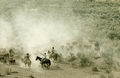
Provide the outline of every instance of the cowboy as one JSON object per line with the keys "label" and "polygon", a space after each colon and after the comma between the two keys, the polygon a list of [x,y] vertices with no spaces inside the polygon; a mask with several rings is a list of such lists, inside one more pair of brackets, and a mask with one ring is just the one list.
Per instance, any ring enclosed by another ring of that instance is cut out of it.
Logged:
{"label": "cowboy", "polygon": [[30,57],[29,53],[26,53],[25,59],[29,59]]}
{"label": "cowboy", "polygon": [[47,59],[47,56],[45,52],[43,55],[42,53],[43,57],[43,61]]}
{"label": "cowboy", "polygon": [[53,55],[55,52],[54,47],[53,46],[51,51]]}
{"label": "cowboy", "polygon": [[42,53],[39,54],[43,55],[43,58],[46,58],[47,57],[46,53],[42,54]]}
{"label": "cowboy", "polygon": [[97,40],[94,45],[95,45],[95,50],[98,51],[100,50],[99,44]]}
{"label": "cowboy", "polygon": [[97,40],[95,43],[96,48],[97,47],[99,47],[99,44]]}
{"label": "cowboy", "polygon": [[14,52],[13,49],[10,49],[9,52],[10,57],[13,57],[14,56]]}
{"label": "cowboy", "polygon": [[10,49],[9,52],[9,58],[11,61],[14,57],[14,53],[13,49]]}

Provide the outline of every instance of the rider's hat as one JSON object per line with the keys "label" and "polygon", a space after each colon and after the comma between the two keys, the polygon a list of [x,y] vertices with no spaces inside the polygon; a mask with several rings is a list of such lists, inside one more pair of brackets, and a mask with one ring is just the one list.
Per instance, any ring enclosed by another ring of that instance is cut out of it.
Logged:
{"label": "rider's hat", "polygon": [[26,54],[29,55],[29,53]]}
{"label": "rider's hat", "polygon": [[54,49],[54,47],[51,48]]}

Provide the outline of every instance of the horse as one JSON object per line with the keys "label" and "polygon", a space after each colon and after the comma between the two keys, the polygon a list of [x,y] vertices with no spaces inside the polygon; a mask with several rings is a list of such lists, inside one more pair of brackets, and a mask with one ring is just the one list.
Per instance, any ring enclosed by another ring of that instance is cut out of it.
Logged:
{"label": "horse", "polygon": [[53,63],[55,61],[57,61],[57,57],[58,57],[57,53],[53,53],[48,56],[50,57],[48,58],[53,59]]}
{"label": "horse", "polygon": [[9,64],[15,64],[16,62],[16,60],[12,58],[9,59]]}
{"label": "horse", "polygon": [[84,48],[89,49],[93,48],[92,47],[91,45],[86,44],[82,46],[84,46]]}
{"label": "horse", "polygon": [[49,58],[49,59],[53,59],[53,63],[55,61],[57,61],[58,54],[56,53],[52,53],[49,51],[48,50]]}
{"label": "horse", "polygon": [[29,69],[31,67],[31,63],[32,63],[30,59],[28,59],[23,58],[21,59],[23,63],[24,61],[25,66],[28,65]]}
{"label": "horse", "polygon": [[50,69],[51,61],[50,60],[46,58],[42,58],[38,56],[37,55],[36,60],[39,60],[42,67],[43,68],[45,68]]}

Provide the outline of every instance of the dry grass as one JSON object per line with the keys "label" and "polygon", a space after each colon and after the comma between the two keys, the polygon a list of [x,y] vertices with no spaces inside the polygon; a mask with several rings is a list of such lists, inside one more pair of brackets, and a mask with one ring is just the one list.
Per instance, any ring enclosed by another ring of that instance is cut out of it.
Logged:
{"label": "dry grass", "polygon": [[7,68],[6,71],[6,75],[11,75],[11,70],[12,72],[11,68]]}

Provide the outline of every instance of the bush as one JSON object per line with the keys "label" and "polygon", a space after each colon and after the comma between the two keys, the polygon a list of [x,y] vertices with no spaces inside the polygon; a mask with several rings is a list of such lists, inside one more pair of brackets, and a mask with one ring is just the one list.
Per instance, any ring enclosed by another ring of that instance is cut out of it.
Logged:
{"label": "bush", "polygon": [[77,68],[76,64],[75,63],[71,63],[70,66],[73,68]]}
{"label": "bush", "polygon": [[76,60],[76,58],[74,54],[73,53],[69,53],[71,54],[68,56],[68,62],[74,62],[72,61]]}
{"label": "bush", "polygon": [[34,78],[34,76],[32,75],[28,76],[31,78]]}
{"label": "bush", "polygon": [[97,72],[99,71],[97,67],[95,65],[93,68],[92,66],[92,71]]}
{"label": "bush", "polygon": [[81,67],[91,66],[94,65],[94,61],[93,63],[89,58],[83,57],[85,58],[81,58],[81,62],[79,63],[81,63]]}
{"label": "bush", "polygon": [[113,74],[111,72],[109,75],[108,73],[108,78],[115,78]]}
{"label": "bush", "polygon": [[81,58],[81,53],[77,52],[79,53],[76,54],[77,58]]}
{"label": "bush", "polygon": [[117,33],[115,32],[110,32],[108,35],[108,37],[112,40],[117,37]]}
{"label": "bush", "polygon": [[9,75],[11,75],[11,68],[7,68],[6,70],[6,74]]}
{"label": "bush", "polygon": [[110,69],[106,69],[105,72],[107,73],[111,73],[111,70]]}
{"label": "bush", "polygon": [[100,77],[98,78],[108,78],[104,75],[100,75]]}

